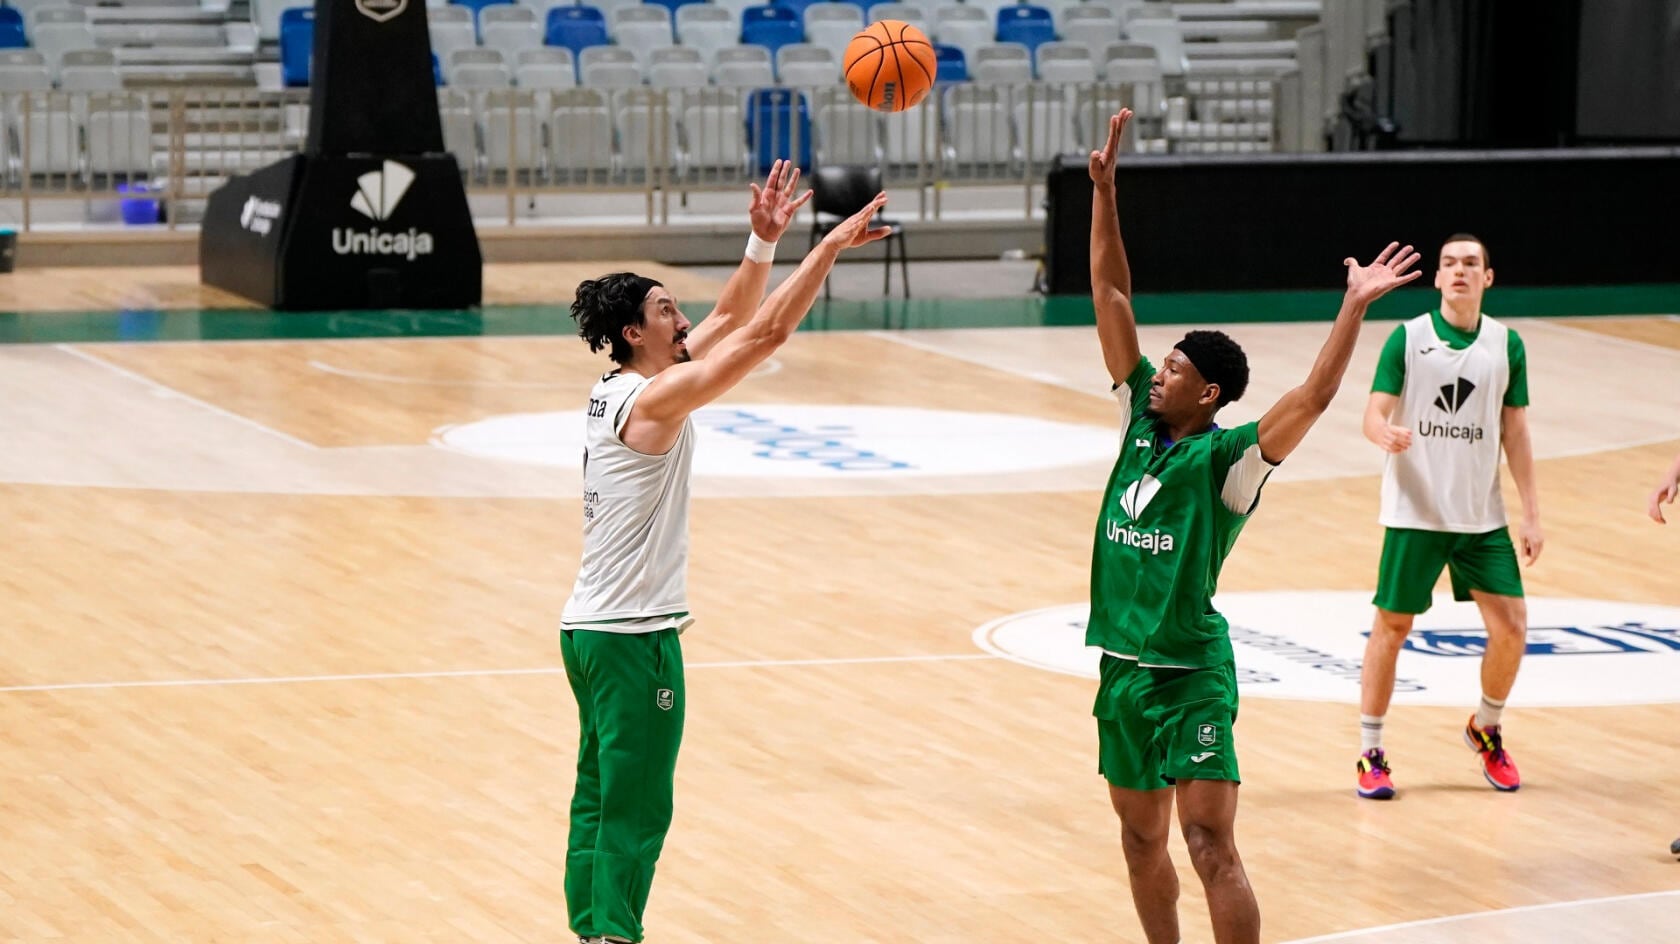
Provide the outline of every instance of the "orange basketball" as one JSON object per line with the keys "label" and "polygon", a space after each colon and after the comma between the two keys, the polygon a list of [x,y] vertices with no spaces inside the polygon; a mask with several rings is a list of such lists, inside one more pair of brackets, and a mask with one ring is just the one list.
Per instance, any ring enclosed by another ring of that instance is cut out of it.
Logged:
{"label": "orange basketball", "polygon": [[937,70],[937,57],[934,47],[923,32],[904,21],[880,20],[856,34],[848,44],[843,57],[843,74],[852,94],[871,109],[884,112],[899,112],[913,107],[924,99],[933,87]]}

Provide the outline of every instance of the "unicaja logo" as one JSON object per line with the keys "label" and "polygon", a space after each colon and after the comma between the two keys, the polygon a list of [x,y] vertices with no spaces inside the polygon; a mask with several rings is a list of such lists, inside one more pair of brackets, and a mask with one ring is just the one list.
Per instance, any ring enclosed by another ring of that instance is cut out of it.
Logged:
{"label": "unicaja logo", "polygon": [[[1454,439],[1468,441],[1478,441],[1484,438],[1484,429],[1478,424],[1456,425],[1422,419],[1418,425],[1418,433],[1423,437]],[[1472,382],[1461,377],[1453,383],[1441,385],[1433,404],[1437,409],[1454,417],[1466,403],[1476,387]]]}
{"label": "unicaja logo", "polygon": [[1469,396],[1475,389],[1475,385],[1466,379],[1458,378],[1456,383],[1442,385],[1439,389],[1439,393],[1433,404],[1439,409],[1450,414],[1456,414],[1461,407],[1466,403]]}
{"label": "unicaja logo", "polygon": [[[1124,525],[1111,518],[1106,522],[1106,535],[1109,540],[1156,554],[1174,550],[1174,537],[1158,528],[1148,531],[1141,530],[1130,525]],[[1159,480],[1148,474],[1126,488],[1120,498],[1121,508],[1129,519],[1135,522],[1161,488]]]}
{"label": "unicaja logo", "polygon": [[[332,233],[333,251],[340,255],[399,255],[411,261],[433,252],[433,237],[412,227],[405,231],[387,232],[375,227],[361,231],[337,226]],[[380,170],[368,172],[357,178],[357,190],[350,199],[350,207],[370,220],[385,221],[393,214],[415,178],[414,171],[398,162],[386,160]]]}

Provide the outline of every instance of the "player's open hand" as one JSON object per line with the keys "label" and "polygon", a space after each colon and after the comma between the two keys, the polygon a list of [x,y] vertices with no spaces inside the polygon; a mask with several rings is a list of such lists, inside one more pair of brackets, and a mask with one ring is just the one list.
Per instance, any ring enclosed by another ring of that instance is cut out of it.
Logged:
{"label": "player's open hand", "polygon": [[1652,491],[1648,498],[1648,514],[1652,520],[1660,524],[1667,524],[1661,505],[1666,504],[1672,504],[1680,490],[1680,482],[1672,481],[1667,481]]}
{"label": "player's open hand", "polygon": [[1120,140],[1126,125],[1134,115],[1130,108],[1121,108],[1119,112],[1110,118],[1108,136],[1104,147],[1099,151],[1091,151],[1088,168],[1091,181],[1099,187],[1112,187],[1114,183],[1114,176]]}
{"label": "player's open hand", "polygon": [[1407,450],[1411,444],[1413,434],[1411,430],[1400,426],[1387,425],[1376,443],[1387,453],[1398,454]]}
{"label": "player's open hand", "polygon": [[870,227],[870,222],[886,204],[888,199],[887,194],[882,192],[856,213],[838,225],[825,237],[825,241],[843,250],[858,247],[890,235],[892,231],[891,227],[882,226]]}
{"label": "player's open hand", "polygon": [[1352,257],[1345,259],[1343,264],[1348,267],[1347,280],[1348,293],[1364,304],[1369,304],[1391,291],[1420,277],[1423,270],[1411,268],[1421,259],[1410,244],[1401,248],[1397,242],[1391,242],[1369,266],[1362,266]]}
{"label": "player's open hand", "polygon": [[810,190],[795,196],[801,171],[787,160],[776,160],[762,188],[755,184],[749,184],[752,196],[749,212],[753,233],[766,242],[777,242],[786,230],[799,210],[813,196]]}

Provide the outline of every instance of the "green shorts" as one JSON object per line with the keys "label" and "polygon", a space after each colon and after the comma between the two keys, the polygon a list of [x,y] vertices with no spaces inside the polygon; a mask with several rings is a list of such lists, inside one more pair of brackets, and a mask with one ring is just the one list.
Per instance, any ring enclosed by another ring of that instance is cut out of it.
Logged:
{"label": "green shorts", "polygon": [[1483,533],[1457,533],[1410,529],[1387,528],[1380,561],[1377,591],[1373,601],[1377,607],[1391,612],[1414,614],[1426,612],[1431,606],[1433,589],[1444,566],[1448,569],[1455,601],[1471,600],[1471,590],[1506,596],[1523,597],[1524,591],[1515,551],[1507,529],[1501,528]]}
{"label": "green shorts", "polygon": [[1143,668],[1136,662],[1105,654],[1101,661],[1101,679],[1093,713],[1098,720],[1099,771],[1111,785],[1124,789],[1151,790],[1169,787],[1178,780],[1215,780],[1240,782],[1233,732],[1239,706],[1234,664],[1198,669]]}

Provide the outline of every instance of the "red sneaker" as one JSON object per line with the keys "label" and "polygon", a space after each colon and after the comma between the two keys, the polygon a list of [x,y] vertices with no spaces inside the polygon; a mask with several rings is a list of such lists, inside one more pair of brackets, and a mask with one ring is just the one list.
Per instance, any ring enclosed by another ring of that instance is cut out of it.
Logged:
{"label": "red sneaker", "polygon": [[1478,727],[1472,714],[1465,729],[1465,739],[1468,745],[1480,755],[1485,778],[1496,789],[1503,792],[1510,792],[1519,789],[1521,782],[1517,767],[1507,751],[1503,748],[1500,727],[1494,726],[1484,729]]}
{"label": "red sneaker", "polygon": [[1356,765],[1358,774],[1357,795],[1363,798],[1384,800],[1392,798],[1395,791],[1390,776],[1390,770],[1382,748],[1375,748],[1361,755]]}

